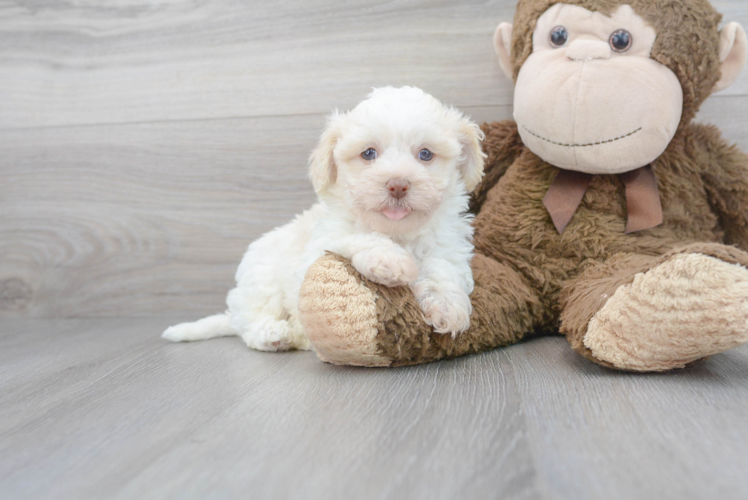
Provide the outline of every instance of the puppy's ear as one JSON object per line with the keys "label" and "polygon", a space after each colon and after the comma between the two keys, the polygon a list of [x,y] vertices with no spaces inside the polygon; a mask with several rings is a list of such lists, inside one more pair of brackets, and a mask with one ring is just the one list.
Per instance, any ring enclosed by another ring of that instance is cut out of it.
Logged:
{"label": "puppy's ear", "polygon": [[460,158],[460,168],[462,177],[468,192],[472,192],[480,182],[484,174],[484,160],[487,156],[482,152],[481,143],[485,136],[479,126],[467,118],[463,118],[460,123],[460,142],[462,146],[462,152]]}
{"label": "puppy's ear", "polygon": [[322,135],[318,145],[309,158],[309,175],[315,190],[318,194],[323,192],[336,182],[337,174],[337,168],[333,157],[334,150],[342,132],[344,115],[336,110],[328,119],[326,128]]}

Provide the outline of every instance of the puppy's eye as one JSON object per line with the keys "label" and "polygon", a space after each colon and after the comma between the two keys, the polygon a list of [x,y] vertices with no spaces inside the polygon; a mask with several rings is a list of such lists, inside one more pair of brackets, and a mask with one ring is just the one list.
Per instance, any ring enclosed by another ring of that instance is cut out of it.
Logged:
{"label": "puppy's eye", "polygon": [[420,151],[419,155],[419,159],[425,162],[428,162],[432,160],[434,156],[433,152],[427,149],[424,149]]}
{"label": "puppy's eye", "polygon": [[629,32],[625,30],[621,29],[616,31],[611,35],[610,40],[610,44],[613,50],[620,53],[625,52],[630,48],[633,42],[633,38]]}
{"label": "puppy's eye", "polygon": [[368,161],[372,161],[376,159],[378,156],[378,154],[376,150],[372,148],[369,148],[361,154],[362,158]]}
{"label": "puppy's eye", "polygon": [[552,47],[558,48],[564,46],[567,42],[569,38],[569,34],[567,29],[562,26],[557,26],[551,31],[550,36],[550,43]]}

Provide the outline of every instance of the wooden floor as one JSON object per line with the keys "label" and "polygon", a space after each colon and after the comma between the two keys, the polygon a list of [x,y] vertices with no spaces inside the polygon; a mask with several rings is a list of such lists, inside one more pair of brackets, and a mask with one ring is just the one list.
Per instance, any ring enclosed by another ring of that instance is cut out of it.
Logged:
{"label": "wooden floor", "polygon": [[156,334],[171,322],[167,319],[4,320],[0,337],[0,499],[166,499],[170,498],[437,499],[463,498],[613,500],[622,499],[746,499],[748,487],[748,347],[717,356],[689,370],[667,375],[636,375],[611,372],[581,359],[558,337],[544,338],[477,356],[405,369],[341,368],[322,363],[310,352],[274,354],[249,351],[236,338],[177,345],[161,341]]}

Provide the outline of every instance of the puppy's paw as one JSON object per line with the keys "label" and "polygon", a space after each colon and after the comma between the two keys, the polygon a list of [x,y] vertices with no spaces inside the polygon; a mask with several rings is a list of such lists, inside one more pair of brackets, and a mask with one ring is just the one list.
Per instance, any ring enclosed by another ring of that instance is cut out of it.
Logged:
{"label": "puppy's paw", "polygon": [[436,285],[429,286],[421,284],[414,287],[414,293],[424,314],[427,324],[431,325],[436,333],[445,334],[450,334],[454,337],[468,329],[470,325],[470,316],[472,312],[472,306],[468,294],[459,287],[440,287]]}
{"label": "puppy's paw", "polygon": [[248,324],[242,330],[240,335],[248,347],[256,350],[272,352],[277,351],[288,351],[296,349],[303,350],[307,350],[311,349],[311,345],[301,329],[301,325],[296,321],[279,320],[269,317],[265,317]]}
{"label": "puppy's paw", "polygon": [[399,247],[391,249],[374,248],[354,255],[352,259],[352,266],[369,280],[391,287],[405,286],[413,282],[418,278],[419,270],[415,260],[409,252]]}

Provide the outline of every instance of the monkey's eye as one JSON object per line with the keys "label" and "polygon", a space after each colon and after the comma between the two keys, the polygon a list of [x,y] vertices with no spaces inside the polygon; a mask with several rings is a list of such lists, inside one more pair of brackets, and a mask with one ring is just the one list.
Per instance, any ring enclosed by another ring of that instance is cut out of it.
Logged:
{"label": "monkey's eye", "polygon": [[633,36],[627,31],[622,29],[616,31],[611,35],[610,40],[610,44],[613,50],[620,53],[625,52],[632,46],[633,40]]}
{"label": "monkey's eye", "polygon": [[362,158],[368,161],[372,161],[376,159],[378,156],[378,154],[376,150],[372,148],[369,148],[361,154]]}
{"label": "monkey's eye", "polygon": [[553,47],[557,48],[561,47],[566,44],[569,38],[568,32],[566,28],[562,26],[557,26],[551,31],[550,36],[550,43]]}
{"label": "monkey's eye", "polygon": [[428,162],[432,160],[434,156],[433,152],[427,149],[424,149],[420,151],[419,155],[419,159],[425,162]]}

